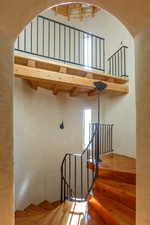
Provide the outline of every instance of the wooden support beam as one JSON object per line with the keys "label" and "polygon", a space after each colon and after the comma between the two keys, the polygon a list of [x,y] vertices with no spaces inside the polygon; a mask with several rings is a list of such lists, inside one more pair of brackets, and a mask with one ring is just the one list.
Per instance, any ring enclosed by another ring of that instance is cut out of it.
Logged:
{"label": "wooden support beam", "polygon": [[92,75],[94,80],[105,81],[122,84],[129,82],[127,77],[118,77],[114,75],[106,74],[94,70],[90,70],[90,71],[84,68],[79,67],[66,64],[58,63],[44,59],[45,60],[40,59],[37,57],[33,57],[22,54],[21,55],[17,53],[17,55],[15,52],[15,63],[18,64],[23,65],[27,65],[28,67],[28,61],[30,60],[34,61],[34,63],[36,66],[36,68],[44,69],[46,70],[53,71],[57,71],[62,72],[66,70],[60,68],[66,68],[67,72],[64,73],[67,73],[69,75],[74,75],[78,76],[91,78],[91,73]]}
{"label": "wooden support beam", "polygon": [[73,97],[77,96],[79,93],[79,88],[75,87],[71,89],[73,90],[70,91],[70,96]]}
{"label": "wooden support beam", "polygon": [[93,96],[98,94],[98,91],[94,90],[88,92],[88,96]]}
{"label": "wooden support beam", "polygon": [[36,61],[31,59],[28,59],[27,66],[32,67],[36,67]]}
{"label": "wooden support beam", "polygon": [[52,91],[53,91],[53,94],[56,95],[59,93],[59,86],[57,85],[55,85]]}
{"label": "wooden support beam", "polygon": [[[35,90],[37,90],[38,87],[36,82],[35,81],[27,80],[26,80],[30,87],[34,89]],[[27,64],[28,67],[32,67],[35,68],[36,66],[36,61],[31,59],[28,59]]]}
{"label": "wooden support beam", "polygon": [[[16,76],[17,77],[28,80],[40,82],[49,84],[60,85],[64,85],[72,87],[77,87],[85,89],[87,89],[87,92],[91,91],[89,90],[94,90],[95,88],[94,82],[98,82],[100,80],[90,79],[88,78],[71,75],[65,74],[58,72],[51,71],[35,68],[30,67],[21,65],[15,64],[14,68],[14,72]],[[121,94],[125,94],[128,93],[128,87],[124,85],[121,84],[106,82],[107,81],[103,82],[107,84],[107,89],[106,87],[105,92],[112,92]]]}
{"label": "wooden support beam", "polygon": [[67,13],[68,21],[70,21],[70,4],[68,4],[67,7]]}
{"label": "wooden support beam", "polygon": [[86,77],[89,78],[93,78],[93,73],[89,72],[87,74],[86,72]]}
{"label": "wooden support beam", "polygon": [[67,73],[67,68],[62,66],[61,66],[59,70],[60,73]]}
{"label": "wooden support beam", "polygon": [[92,79],[84,78],[72,75],[69,75],[58,72],[51,71],[35,68],[31,68],[26,66],[20,65],[15,64],[14,69],[15,67],[15,71],[16,76],[21,78],[41,82],[51,83],[61,85],[66,85],[74,87],[81,87],[87,89],[92,89],[94,88],[93,81]]}
{"label": "wooden support beam", "polygon": [[29,80],[26,80],[26,81],[32,89],[37,90],[38,89],[38,85],[37,82]]}

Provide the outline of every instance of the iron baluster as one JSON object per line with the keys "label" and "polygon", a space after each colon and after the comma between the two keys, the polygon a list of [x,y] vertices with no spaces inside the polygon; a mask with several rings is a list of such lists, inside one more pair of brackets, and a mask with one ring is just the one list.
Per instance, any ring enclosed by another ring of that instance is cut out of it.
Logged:
{"label": "iron baluster", "polygon": [[126,61],[126,49],[129,47],[125,46],[121,46],[113,55],[108,58],[109,73],[112,75],[116,76],[121,77],[123,76],[128,77],[127,73],[126,72],[127,68]]}

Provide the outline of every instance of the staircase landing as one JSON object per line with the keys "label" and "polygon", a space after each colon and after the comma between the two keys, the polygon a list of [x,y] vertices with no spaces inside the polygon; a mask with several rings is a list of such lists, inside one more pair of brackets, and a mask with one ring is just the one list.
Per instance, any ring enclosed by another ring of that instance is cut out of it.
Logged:
{"label": "staircase landing", "polygon": [[133,158],[122,155],[111,153],[112,154],[104,155],[101,157],[102,161],[101,165],[99,166],[102,168],[114,170],[125,172],[136,173],[136,160]]}

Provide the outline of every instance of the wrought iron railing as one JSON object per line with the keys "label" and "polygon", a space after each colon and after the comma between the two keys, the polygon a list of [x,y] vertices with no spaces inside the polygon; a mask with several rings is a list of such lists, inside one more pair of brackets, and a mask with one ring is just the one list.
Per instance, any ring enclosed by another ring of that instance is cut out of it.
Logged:
{"label": "wrought iron railing", "polygon": [[69,63],[74,64],[80,66],[88,67],[105,72],[105,39],[98,36],[73,27],[59,22],[42,16],[38,16],[28,24],[18,37],[15,44],[15,50],[42,57],[63,62],[64,63]]}
{"label": "wrought iron railing", "polygon": [[123,46],[117,50],[111,57],[110,56],[108,60],[109,68],[109,74],[120,77],[128,77],[127,70],[126,66],[127,66],[126,60],[127,58],[127,48],[129,47],[125,46]]}
{"label": "wrought iron railing", "polygon": [[[113,124],[99,124],[99,145],[100,151],[99,149],[99,154],[102,155],[113,152]],[[91,129],[93,129],[92,127]],[[91,132],[92,134],[92,131]]]}
{"label": "wrought iron railing", "polygon": [[[100,160],[100,155],[110,152],[112,152],[112,129],[113,125],[108,125],[95,123],[90,126],[90,141],[87,147],[81,154],[77,154],[67,153],[64,158],[62,162],[61,169],[61,200],[62,202],[66,200],[66,199],[76,201],[85,201],[92,188],[96,177],[98,173],[98,168]],[[88,166],[88,162],[92,162],[94,166],[94,169],[92,169]]]}

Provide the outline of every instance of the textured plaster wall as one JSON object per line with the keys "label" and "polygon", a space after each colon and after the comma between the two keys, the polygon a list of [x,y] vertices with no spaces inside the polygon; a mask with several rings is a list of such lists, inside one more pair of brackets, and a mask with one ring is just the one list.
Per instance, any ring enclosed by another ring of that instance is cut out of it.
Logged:
{"label": "textured plaster wall", "polygon": [[137,36],[135,40],[135,44],[136,50],[135,54],[136,56],[135,61],[136,59],[136,95],[137,95],[136,99],[137,107],[136,106],[137,112],[137,221],[136,225],[146,225],[150,224],[150,218],[149,214],[150,206],[150,153],[150,98],[150,68],[149,64],[150,54],[150,48],[149,44],[150,40],[150,27],[148,27],[142,34]]}
{"label": "textured plaster wall", "polygon": [[13,68],[13,49],[12,51],[13,42],[8,39],[4,34],[0,32],[0,89],[0,225],[9,225],[14,223],[13,214],[13,180],[13,142],[13,127],[12,104],[13,78],[12,74],[13,74],[12,66]]}

